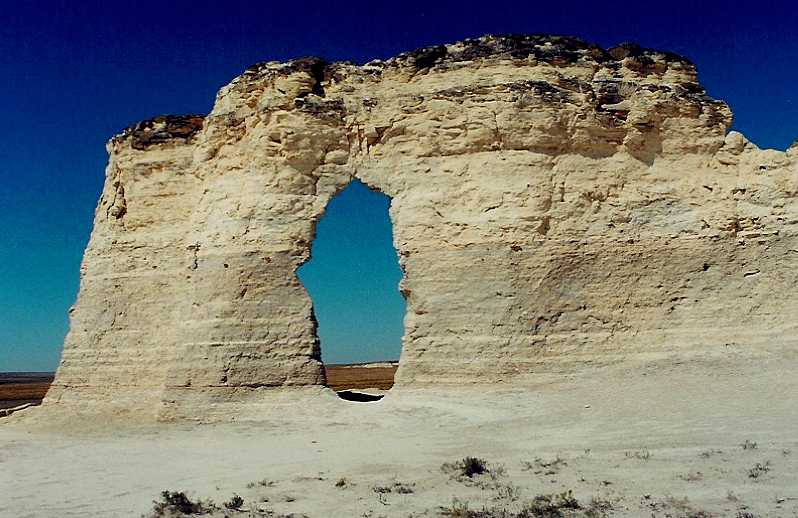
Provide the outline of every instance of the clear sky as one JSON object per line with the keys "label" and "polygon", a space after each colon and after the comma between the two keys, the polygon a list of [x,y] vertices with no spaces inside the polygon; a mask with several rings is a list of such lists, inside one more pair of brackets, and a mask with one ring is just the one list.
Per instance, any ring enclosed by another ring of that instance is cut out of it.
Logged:
{"label": "clear sky", "polygon": [[[80,260],[90,232],[94,208],[102,187],[106,139],[130,123],[162,113],[204,113],[210,110],[216,91],[252,63],[311,55],[358,62],[391,56],[405,50],[490,33],[542,32],[575,35],[605,46],[630,41],[683,54],[695,61],[710,95],[728,101],[736,115],[735,126],[761,147],[787,148],[798,136],[798,10],[793,2],[708,2],[675,0],[622,2],[580,0],[445,2],[403,0],[358,2],[183,1],[131,2],[7,0],[0,5],[0,104],[3,118],[0,133],[0,370],[51,370],[56,367],[67,326],[67,310],[76,298]],[[335,362],[334,349],[343,347],[340,359],[349,361],[354,346],[365,360],[395,356],[401,332],[402,304],[396,292],[397,269],[385,244],[391,242],[384,201],[358,186],[342,194],[318,231],[322,241],[325,228],[355,249],[318,242],[313,253],[329,259],[326,288],[316,293],[324,358]],[[365,315],[373,322],[367,326],[342,318],[336,328],[336,315]],[[324,307],[324,293],[339,293],[339,304]],[[310,266],[302,271],[310,283]]]}
{"label": "clear sky", "polygon": [[330,201],[324,215],[317,225],[311,258],[297,273],[311,295],[319,327],[323,361],[330,363],[350,363],[394,359],[398,359],[401,348],[405,302],[398,290],[398,284],[402,276],[392,238],[392,229],[388,211],[390,200],[383,194],[371,191],[362,182],[354,181]]}

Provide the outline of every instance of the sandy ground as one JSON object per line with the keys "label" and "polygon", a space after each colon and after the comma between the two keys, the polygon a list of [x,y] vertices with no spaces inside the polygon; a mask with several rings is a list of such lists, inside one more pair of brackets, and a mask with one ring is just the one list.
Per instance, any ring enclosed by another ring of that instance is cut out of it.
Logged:
{"label": "sandy ground", "polygon": [[[49,428],[21,417],[0,422],[0,517],[126,517],[147,515],[162,490],[184,490],[190,497],[224,502],[235,493],[245,499],[241,512],[228,512],[229,516],[386,517],[437,516],[452,504],[514,510],[538,495],[571,491],[584,507],[595,498],[613,505],[607,516],[644,517],[653,516],[798,517],[798,366],[794,361],[758,360],[757,366],[660,364],[643,367],[607,368],[544,381],[523,391],[469,386],[455,391],[395,390],[374,404],[340,401],[329,391],[310,403],[280,409],[256,421],[216,424],[162,424],[121,429]],[[469,455],[486,459],[493,473],[459,479],[440,467]]]}

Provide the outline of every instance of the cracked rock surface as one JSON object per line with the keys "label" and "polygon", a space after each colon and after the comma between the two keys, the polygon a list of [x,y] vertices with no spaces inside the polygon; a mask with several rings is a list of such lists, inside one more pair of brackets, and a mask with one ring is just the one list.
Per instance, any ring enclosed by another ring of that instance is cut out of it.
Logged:
{"label": "cracked rock surface", "polygon": [[574,38],[533,35],[480,38],[427,48],[359,66],[313,58],[256,64],[219,91],[212,112],[205,116],[163,116],[134,125],[109,141],[106,181],[81,270],[81,286],[58,374],[41,412],[74,406],[161,419],[235,415],[240,407],[273,395],[317,390],[325,383],[311,301],[294,272],[308,258],[315,226],[330,198],[355,178],[390,196],[395,245],[405,275],[400,287],[408,306],[397,388],[470,383],[530,384],[542,376],[567,375],[584,365],[637,364],[666,360],[715,362],[726,358],[795,357],[798,341],[798,153],[761,150],[730,128],[732,116],[726,104],[707,96],[689,59],[628,44],[606,50]]}

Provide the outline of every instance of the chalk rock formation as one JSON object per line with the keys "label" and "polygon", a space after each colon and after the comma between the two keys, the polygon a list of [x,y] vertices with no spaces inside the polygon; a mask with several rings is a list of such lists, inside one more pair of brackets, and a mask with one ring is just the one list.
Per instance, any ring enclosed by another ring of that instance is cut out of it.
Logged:
{"label": "chalk rock formation", "polygon": [[312,303],[294,272],[308,258],[315,226],[331,197],[355,177],[390,197],[395,244],[404,273],[401,289],[408,301],[403,349],[397,380],[398,388],[470,382],[522,384],[590,364],[692,361],[796,355],[798,343],[798,153],[759,149],[730,128],[732,116],[726,105],[705,95],[693,64],[681,57],[628,44],[606,50],[574,38],[535,35],[479,38],[420,50],[359,66],[310,58],[254,65],[220,91],[208,116],[163,116],[134,125],[110,140],[106,181],[81,271],[81,286],[58,374],[44,406],[97,403],[98,408],[131,407],[132,400],[156,417],[197,416],[226,402],[245,403],[290,388],[324,385]]}

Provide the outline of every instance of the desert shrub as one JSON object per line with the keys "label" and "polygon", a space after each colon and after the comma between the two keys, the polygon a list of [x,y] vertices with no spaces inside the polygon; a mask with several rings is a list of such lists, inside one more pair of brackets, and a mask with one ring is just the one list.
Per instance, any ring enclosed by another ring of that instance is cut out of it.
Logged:
{"label": "desert shrub", "polygon": [[516,514],[510,512],[505,509],[493,508],[483,508],[479,510],[470,509],[467,503],[461,502],[455,499],[451,507],[440,507],[440,515],[449,518],[515,518]]}
{"label": "desert shrub", "polygon": [[392,489],[394,493],[403,494],[414,494],[414,484],[407,484],[399,482],[395,482]]}
{"label": "desert shrub", "polygon": [[486,462],[482,459],[468,456],[461,461],[461,471],[462,475],[470,478],[476,475],[485,473],[487,470]]}
{"label": "desert shrub", "polygon": [[449,474],[451,478],[468,486],[477,487],[483,490],[500,490],[502,486],[500,479],[506,476],[506,472],[504,468],[501,464],[488,464],[485,460],[474,457],[466,457],[458,461],[450,463],[444,463],[441,467],[442,471]]}
{"label": "desert shrub", "polygon": [[444,463],[441,467],[442,471],[449,473],[456,477],[463,477],[472,478],[476,475],[482,474],[488,472],[487,463],[485,460],[475,457],[468,456],[460,460],[452,463]]}
{"label": "desert shrub", "polygon": [[526,461],[522,462],[524,471],[532,471],[536,474],[540,474],[551,475],[559,473],[563,466],[567,466],[567,462],[558,455],[556,458],[550,461],[545,461],[541,458],[537,458],[532,462]]}
{"label": "desert shrub", "polygon": [[[666,511],[670,509],[679,513],[676,515],[665,512],[665,516],[679,516],[685,518],[712,518],[715,516],[706,511],[693,507],[687,497],[682,498],[678,498],[671,496],[667,496],[660,503],[653,502],[648,506],[654,511]],[[651,516],[655,516],[654,512]]]}
{"label": "desert shrub", "polygon": [[771,468],[770,467],[770,461],[763,463],[757,463],[753,468],[749,469],[748,474],[748,478],[756,479],[768,472]]}
{"label": "desert shrub", "polygon": [[584,515],[587,518],[599,518],[606,517],[614,508],[613,504],[609,500],[593,497],[590,502],[585,508]]}
{"label": "desert shrub", "polygon": [[471,518],[474,516],[469,508],[467,503],[463,503],[454,498],[452,505],[447,507],[441,506],[440,509],[440,516],[451,518]]}
{"label": "desert shrub", "polygon": [[634,458],[642,460],[649,460],[652,455],[648,449],[643,449],[631,452],[625,452],[625,456],[628,458]]}
{"label": "desert shrub", "polygon": [[174,514],[191,515],[195,515],[208,514],[215,510],[216,506],[210,501],[205,501],[199,500],[195,502],[188,498],[184,492],[170,491],[166,490],[161,492],[161,497],[160,501],[154,501],[153,516],[159,517],[165,516],[167,512]]}
{"label": "desert shrub", "polygon": [[758,444],[747,439],[741,444],[742,449],[745,450],[753,450],[758,448]]}
{"label": "desert shrub", "polygon": [[581,507],[577,499],[573,497],[571,490],[557,494],[539,495],[518,514],[518,518],[559,518],[567,515],[563,512],[580,509]]}
{"label": "desert shrub", "polygon": [[532,502],[525,505],[518,511],[512,511],[504,507],[484,507],[479,510],[469,508],[468,504],[454,499],[452,506],[440,508],[440,515],[450,518],[564,518],[582,516],[589,518],[596,518],[606,516],[606,512],[612,509],[610,502],[594,500],[587,509],[583,509],[570,490],[559,494],[538,495]]}
{"label": "desert shrub", "polygon": [[341,477],[336,481],[335,486],[335,487],[340,488],[345,488],[349,486],[350,485],[350,481],[346,478],[345,477]]}
{"label": "desert shrub", "polygon": [[229,501],[223,503],[224,507],[228,509],[234,510],[238,510],[242,507],[244,502],[243,498],[236,494],[235,493]]}
{"label": "desert shrub", "polygon": [[492,488],[495,490],[496,494],[494,498],[496,500],[502,500],[510,502],[518,501],[520,493],[520,488],[512,484],[497,484]]}
{"label": "desert shrub", "polygon": [[400,482],[396,482],[386,485],[376,485],[372,487],[373,492],[380,494],[387,494],[391,493],[402,494],[414,494],[414,484],[408,484]]}

